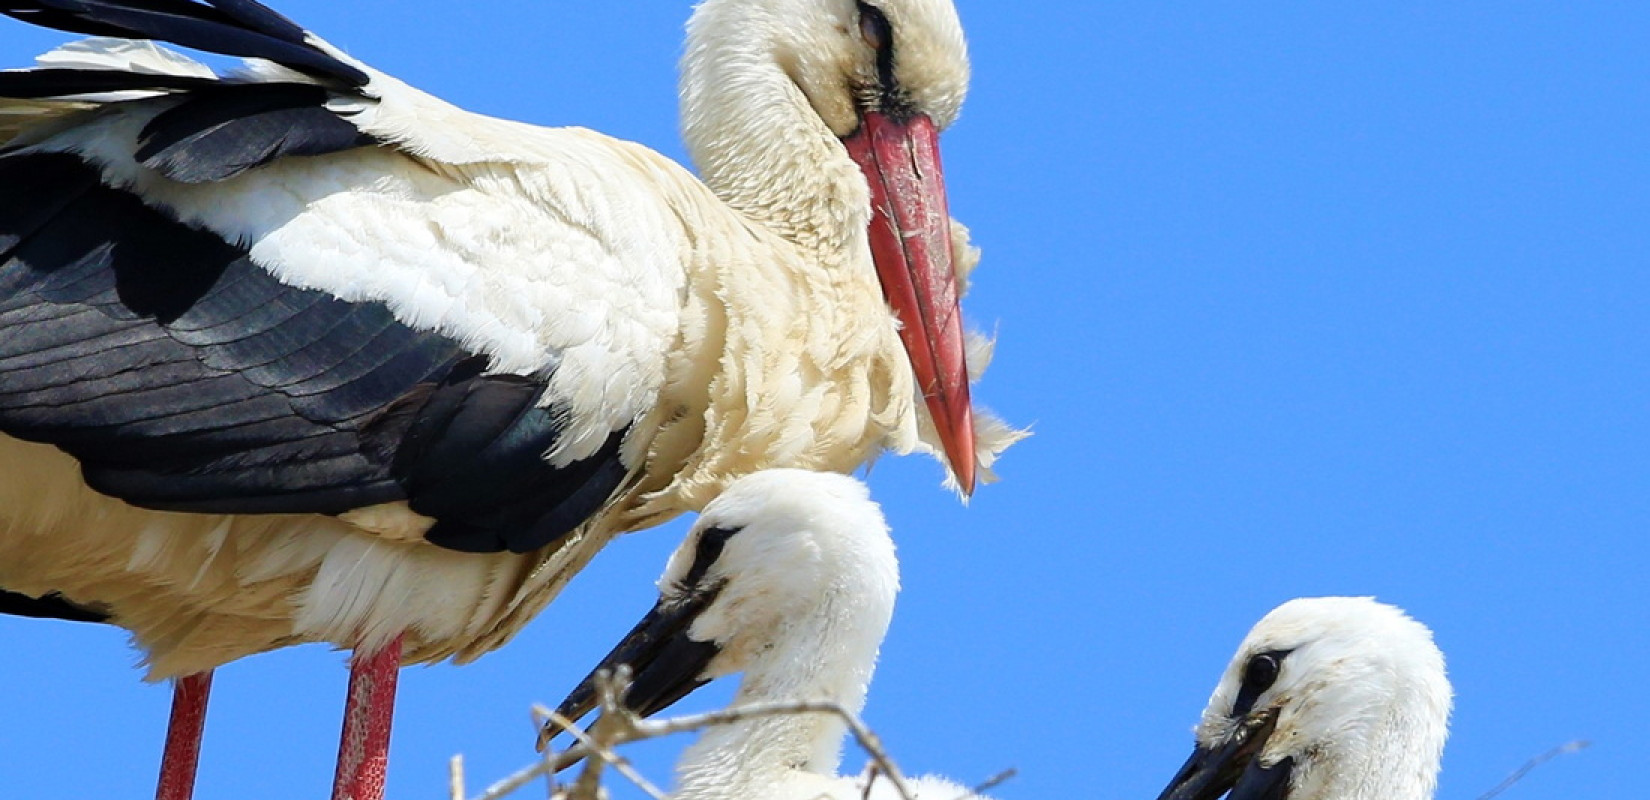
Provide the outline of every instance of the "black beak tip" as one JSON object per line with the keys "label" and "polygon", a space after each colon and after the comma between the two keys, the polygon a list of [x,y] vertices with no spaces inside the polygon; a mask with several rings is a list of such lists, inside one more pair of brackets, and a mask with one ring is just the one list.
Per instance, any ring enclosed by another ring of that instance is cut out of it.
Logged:
{"label": "black beak tip", "polygon": [[1259,757],[1278,721],[1275,708],[1250,714],[1226,741],[1210,746],[1200,744],[1159,796],[1158,800],[1217,800],[1223,796],[1230,800],[1286,800],[1293,760],[1288,757],[1270,766],[1264,765]]}
{"label": "black beak tip", "polygon": [[[721,649],[716,643],[694,641],[688,634],[692,621],[716,597],[715,589],[694,594],[684,602],[661,600],[567,697],[556,709],[557,714],[569,721],[576,722],[596,709],[599,677],[608,672],[621,683],[621,702],[626,709],[645,717],[658,712],[705,683],[700,675]],[[553,721],[547,721],[538,734],[537,747],[541,753],[561,730]]]}

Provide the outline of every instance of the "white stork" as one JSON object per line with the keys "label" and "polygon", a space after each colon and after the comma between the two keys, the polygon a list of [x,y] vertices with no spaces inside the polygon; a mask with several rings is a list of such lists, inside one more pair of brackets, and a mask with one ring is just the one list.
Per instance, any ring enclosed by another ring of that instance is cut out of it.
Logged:
{"label": "white stork", "polygon": [[1214,691],[1196,731],[1196,749],[1159,798],[1164,800],[1291,800],[1427,800],[1432,797],[1447,732],[1452,693],[1443,658],[1428,629],[1397,608],[1368,598],[1325,597],[1293,599],[1270,612],[1247,635]]}
{"label": "white stork", "polygon": [[[899,588],[898,566],[885,518],[863,484],[843,475],[778,468],[742,477],[706,507],[658,581],[660,596],[654,607],[557,709],[573,721],[595,709],[595,674],[628,665],[633,677],[624,704],[643,716],[657,713],[715,678],[744,673],[731,707],[790,701],[827,701],[856,713],[861,710]],[[680,758],[673,800],[882,800],[899,796],[893,786],[881,776],[867,789],[862,778],[837,776],[846,724],[829,714],[758,716],[708,729]],[[945,778],[927,776],[909,782],[915,796],[928,800],[967,800],[976,796]]]}
{"label": "white stork", "polygon": [[[882,450],[943,452],[963,493],[1018,434],[970,408],[957,290],[972,253],[948,216],[936,145],[961,104],[969,75],[962,33],[950,0],[707,0],[694,12],[682,71],[683,128],[701,178],[647,149],[581,129],[548,129],[470,114],[378,72],[251,0],[0,0],[0,14],[94,37],[45,54],[34,69],[0,72],[0,574],[0,611],[103,618],[131,630],[154,679],[182,677],[174,721],[200,716],[208,670],[243,655],[310,640],[357,648],[350,702],[377,695],[369,716],[348,712],[340,775],[381,770],[396,664],[473,658],[507,641],[612,536],[700,507],[735,476],[778,465],[847,472]],[[150,40],[246,59],[225,77]],[[187,797],[192,764],[167,779]],[[174,740],[186,752],[199,735],[183,730]],[[341,781],[340,794],[370,791]]]}

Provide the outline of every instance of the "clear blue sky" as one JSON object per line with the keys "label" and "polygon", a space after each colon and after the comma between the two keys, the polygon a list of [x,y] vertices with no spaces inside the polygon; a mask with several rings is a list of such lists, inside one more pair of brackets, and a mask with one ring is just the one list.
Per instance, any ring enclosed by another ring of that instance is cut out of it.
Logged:
{"label": "clear blue sky", "polygon": [[[978,779],[1013,765],[1022,773],[996,796],[1153,798],[1190,750],[1189,727],[1247,627],[1282,599],[1306,594],[1372,594],[1406,608],[1437,631],[1459,696],[1439,797],[1471,800],[1539,750],[1583,736],[1596,746],[1535,772],[1506,799],[1629,797],[1643,792],[1650,658],[1650,147],[1650,7],[1639,3],[1125,3],[960,1],[974,54],[975,85],[961,122],[942,140],[953,206],[986,252],[966,309],[977,326],[1001,332],[998,360],[977,396],[1034,431],[966,510],[937,487],[938,467],[915,458],[882,460],[869,479],[896,527],[906,585],[867,713],[907,769]],[[580,124],[644,142],[677,157],[673,74],[687,2],[285,0],[281,10],[376,66],[471,109],[547,124]],[[527,704],[558,699],[653,600],[652,581],[683,530],[680,524],[617,544],[515,643],[473,665],[405,671],[391,769],[391,798],[442,797],[448,756],[465,753],[474,787],[532,759]],[[149,797],[169,691],[142,684],[120,632],[9,618],[0,626],[0,772],[15,797]],[[323,797],[329,782],[345,676],[340,656],[314,645],[249,659],[220,671],[198,793],[203,799]],[[0,23],[0,61],[17,66],[60,39]],[[683,739],[636,751],[660,780]]]}

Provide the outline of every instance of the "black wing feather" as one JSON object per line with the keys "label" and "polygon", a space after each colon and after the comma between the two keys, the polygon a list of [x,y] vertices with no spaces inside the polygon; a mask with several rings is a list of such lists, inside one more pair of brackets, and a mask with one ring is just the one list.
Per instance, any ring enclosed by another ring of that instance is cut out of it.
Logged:
{"label": "black wing feather", "polygon": [[131,90],[186,90],[212,87],[220,83],[216,78],[146,74],[114,70],[98,70],[59,68],[39,68],[35,69],[0,71],[0,97],[20,99],[35,99]]}
{"label": "black wing feather", "polygon": [[20,99],[64,98],[120,91],[157,91],[181,96],[178,104],[157,114],[142,130],[134,159],[171,179],[188,183],[217,182],[284,157],[323,155],[378,143],[326,106],[333,92],[353,93],[368,82],[368,75],[310,44],[301,28],[252,0],[215,0],[212,6],[186,0],[0,0],[0,13],[48,27],[107,36],[162,40],[218,54],[268,59],[324,80],[327,86],[289,82],[237,83],[195,76],[157,75],[117,70],[48,68],[0,72],[0,97]]}
{"label": "black wing feather", "polygon": [[202,183],[222,180],[285,156],[319,155],[372,144],[374,140],[326,108],[327,90],[315,85],[279,84],[226,85],[191,93],[179,104],[155,116],[140,133],[135,159],[179,182]]}
{"label": "black wing feather", "polygon": [[71,602],[58,593],[53,592],[38,598],[23,594],[0,589],[0,614],[85,622],[105,622],[111,617],[107,613]]}
{"label": "black wing feather", "polygon": [[[494,375],[452,380],[407,401],[365,432],[368,442],[386,437],[401,443],[391,472],[410,494],[412,510],[438,519],[425,538],[444,547],[468,552],[527,551],[559,538],[597,512],[621,485],[627,473],[618,452],[626,430],[616,431],[596,454],[558,469],[545,469],[542,455],[555,445],[560,426],[551,410],[534,405],[542,389],[518,376]],[[374,447],[381,452],[387,449],[381,442]]]}
{"label": "black wing feather", "polygon": [[297,43],[304,43],[305,31],[294,22],[266,6],[252,0],[209,0],[212,6],[248,28],[282,40]]}
{"label": "black wing feather", "polygon": [[[56,217],[71,202],[99,183],[98,174],[84,168],[76,156],[51,154],[27,159],[0,159],[0,221],[0,258],[12,250],[20,241]],[[19,281],[38,277],[23,273],[0,275],[0,292],[8,293],[26,287],[6,284],[7,279]]]}
{"label": "black wing feather", "polygon": [[218,8],[184,0],[6,0],[0,4],[0,13],[37,25],[70,32],[113,37],[158,40],[221,55],[267,59],[312,76],[330,80],[347,87],[359,87],[368,82],[367,74],[305,42],[302,29],[266,7],[243,0],[216,4]]}

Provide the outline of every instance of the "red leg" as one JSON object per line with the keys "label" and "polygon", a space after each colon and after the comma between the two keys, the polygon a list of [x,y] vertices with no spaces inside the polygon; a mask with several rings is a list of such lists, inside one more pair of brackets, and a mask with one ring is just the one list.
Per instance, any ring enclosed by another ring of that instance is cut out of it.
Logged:
{"label": "red leg", "polygon": [[211,670],[182,677],[175,682],[171,713],[156,796],[157,800],[189,800],[193,792],[212,676]]}
{"label": "red leg", "polygon": [[378,652],[369,654],[356,653],[351,662],[351,672],[332,800],[383,800],[395,691],[402,649],[402,637],[398,636]]}

